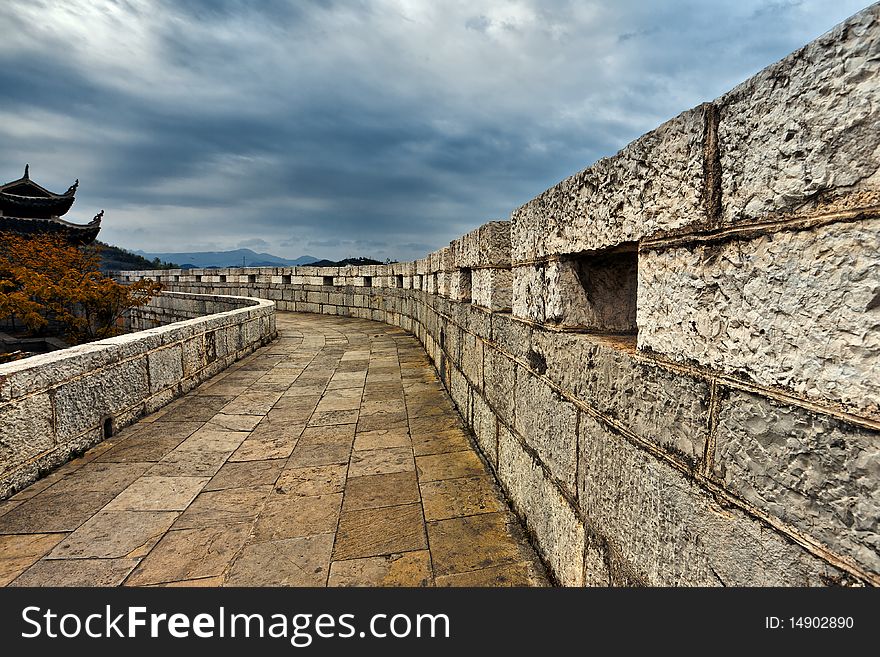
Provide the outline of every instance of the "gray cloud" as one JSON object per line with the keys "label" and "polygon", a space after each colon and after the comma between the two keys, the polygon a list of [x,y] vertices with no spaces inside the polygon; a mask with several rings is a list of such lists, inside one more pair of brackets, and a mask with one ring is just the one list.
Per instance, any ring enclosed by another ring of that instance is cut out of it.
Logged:
{"label": "gray cloud", "polygon": [[37,181],[62,190],[77,176],[83,182],[70,219],[88,219],[100,208],[107,210],[102,237],[127,248],[159,251],[231,248],[246,244],[290,258],[312,249],[317,257],[416,258],[487,220],[499,218],[565,176],[616,150],[671,116],[718,95],[863,7],[861,0],[787,2],[750,0],[710,3],[677,0],[659,4],[632,0],[614,3],[524,0],[516,2],[298,2],[82,0],[63,3],[11,0],[0,5],[0,89],[0,133],[10,180],[27,160]]}

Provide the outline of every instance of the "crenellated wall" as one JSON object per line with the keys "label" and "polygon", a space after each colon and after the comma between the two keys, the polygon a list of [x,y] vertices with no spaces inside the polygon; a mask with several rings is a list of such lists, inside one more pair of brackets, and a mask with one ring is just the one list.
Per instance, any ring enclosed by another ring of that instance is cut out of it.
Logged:
{"label": "crenellated wall", "polygon": [[274,300],[280,310],[349,315],[395,324],[417,334],[557,581],[568,585],[802,585],[880,582],[880,56],[880,6],[876,4],[714,101],[689,110],[513,211],[510,221],[492,221],[417,262],[361,267],[124,272],[123,281],[151,276],[180,291],[253,296]]}
{"label": "crenellated wall", "polygon": [[34,482],[45,473],[191,389],[275,337],[275,305],[255,299],[173,293],[164,293],[151,299],[148,305],[130,311],[129,324],[135,332],[0,365],[0,500]]}

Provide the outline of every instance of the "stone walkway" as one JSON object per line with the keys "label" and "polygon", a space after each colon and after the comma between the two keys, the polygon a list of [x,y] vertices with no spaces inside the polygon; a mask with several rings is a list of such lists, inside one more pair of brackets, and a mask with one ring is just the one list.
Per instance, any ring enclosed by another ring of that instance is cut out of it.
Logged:
{"label": "stone walkway", "polygon": [[278,313],[279,339],[157,412],[0,504],[0,584],[31,586],[146,586],[347,586],[354,585],[452,586],[547,585],[543,570],[472,442],[423,349],[412,335],[380,323],[349,318]]}

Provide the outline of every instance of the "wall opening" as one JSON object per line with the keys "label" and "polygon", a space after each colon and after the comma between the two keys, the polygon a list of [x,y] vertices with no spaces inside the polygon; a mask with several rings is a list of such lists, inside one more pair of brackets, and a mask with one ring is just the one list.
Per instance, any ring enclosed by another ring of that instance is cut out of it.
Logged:
{"label": "wall opening", "polygon": [[636,315],[637,303],[638,251],[637,243],[631,241],[609,250],[576,256],[569,262],[582,291],[577,307],[572,309],[575,323],[600,332],[635,335],[637,331]]}
{"label": "wall opening", "polygon": [[364,287],[372,287],[372,277],[370,276],[364,276],[363,279],[364,283]]}
{"label": "wall opening", "polygon": [[282,275],[282,284],[285,285],[290,285],[291,283],[291,276],[289,275]]}
{"label": "wall opening", "polygon": [[323,276],[323,285],[326,286],[333,286],[334,282],[334,277],[332,276]]}
{"label": "wall opening", "polygon": [[460,268],[453,278],[453,299],[463,302],[470,302],[472,299],[472,270],[468,268]]}
{"label": "wall opening", "polygon": [[248,275],[248,283],[251,284],[252,284],[256,283],[256,275],[250,274],[252,275]]}
{"label": "wall opening", "polygon": [[196,275],[196,282],[202,282],[202,275]]}
{"label": "wall opening", "polygon": [[224,283],[225,283],[227,279],[226,275],[220,275],[219,278],[219,282]]}
{"label": "wall opening", "polygon": [[108,439],[114,435],[114,423],[112,417],[108,417],[103,420],[102,424],[103,438]]}
{"label": "wall opening", "polygon": [[173,277],[173,281],[175,282],[179,282],[180,280],[180,276],[178,275],[174,275]]}
{"label": "wall opening", "polygon": [[395,277],[396,283],[396,287],[399,288],[403,288],[403,275],[396,275]]}

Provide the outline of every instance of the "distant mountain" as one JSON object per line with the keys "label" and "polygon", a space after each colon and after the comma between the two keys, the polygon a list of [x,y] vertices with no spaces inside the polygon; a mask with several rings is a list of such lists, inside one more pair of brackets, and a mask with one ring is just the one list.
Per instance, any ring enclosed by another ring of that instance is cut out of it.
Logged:
{"label": "distant mountain", "polygon": [[308,264],[319,267],[337,267],[352,266],[373,265],[386,264],[380,261],[364,257],[359,257],[357,258],[347,258],[339,261],[319,260]]}
{"label": "distant mountain", "polygon": [[100,267],[102,271],[121,271],[174,268],[178,266],[172,262],[149,260],[143,256],[118,247],[95,240],[95,244],[98,248],[100,259]]}
{"label": "distant mountain", "polygon": [[182,268],[243,267],[268,267],[291,266],[310,264],[318,259],[311,256],[303,256],[293,260],[283,258],[266,253],[257,253],[249,249],[239,249],[230,251],[208,252],[152,253],[139,251],[135,252],[149,260],[158,258],[162,261],[176,262]]}

